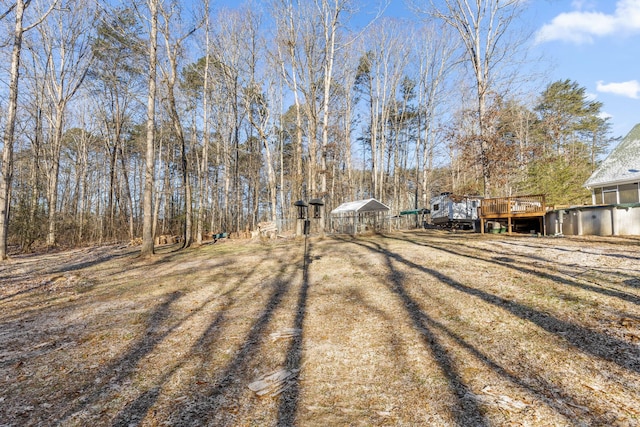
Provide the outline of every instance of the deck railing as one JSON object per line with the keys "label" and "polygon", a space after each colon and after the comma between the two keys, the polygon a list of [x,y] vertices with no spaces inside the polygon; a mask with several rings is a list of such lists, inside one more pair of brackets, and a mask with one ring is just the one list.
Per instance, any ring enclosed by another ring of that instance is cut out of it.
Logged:
{"label": "deck railing", "polygon": [[518,196],[499,198],[482,199],[480,209],[480,215],[484,217],[498,215],[502,216],[521,215],[529,215],[544,214],[546,210],[545,199],[544,195],[529,195],[525,196]]}

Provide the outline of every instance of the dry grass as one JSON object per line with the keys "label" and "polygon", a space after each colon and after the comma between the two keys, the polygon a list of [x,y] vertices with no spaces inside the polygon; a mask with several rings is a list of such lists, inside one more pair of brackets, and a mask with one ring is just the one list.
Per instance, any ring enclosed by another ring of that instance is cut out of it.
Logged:
{"label": "dry grass", "polygon": [[[417,230],[378,237],[310,239],[308,262],[304,268],[302,241],[252,242],[226,241],[182,252],[165,251],[148,260],[139,259],[134,249],[94,248],[47,255],[16,257],[0,267],[0,426],[173,425],[259,426],[272,425],[434,425],[485,426],[640,425],[640,238],[543,238],[488,236]],[[248,387],[263,375],[276,372],[287,381],[276,385],[281,394],[259,397]]]}

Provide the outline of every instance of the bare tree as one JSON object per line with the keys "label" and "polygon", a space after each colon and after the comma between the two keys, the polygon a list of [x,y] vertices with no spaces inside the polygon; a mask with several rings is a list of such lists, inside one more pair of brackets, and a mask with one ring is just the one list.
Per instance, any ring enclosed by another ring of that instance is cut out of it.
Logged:
{"label": "bare tree", "polygon": [[[25,120],[31,131],[24,133],[29,143],[29,176],[27,182],[28,195],[16,195],[19,197],[28,198],[28,221],[20,227],[19,231],[21,235],[21,246],[24,251],[28,251],[42,231],[40,227],[42,212],[40,201],[42,197],[41,182],[44,168],[42,164],[45,127],[44,111],[45,107],[45,81],[42,77],[35,59],[36,55],[26,55],[22,68],[24,74],[21,80],[28,96],[22,98],[29,100],[25,110],[28,114]],[[20,210],[12,212],[12,218],[20,214]],[[26,42],[25,47],[30,50],[30,46]],[[20,180],[19,174],[16,179]],[[26,180],[23,175],[22,180]]]}
{"label": "bare tree", "polygon": [[215,90],[216,102],[219,108],[216,115],[216,126],[222,142],[220,154],[223,167],[223,188],[222,192],[223,212],[222,226],[227,230],[231,228],[240,231],[243,224],[243,191],[240,173],[241,155],[241,127],[244,120],[242,107],[241,91],[246,51],[243,51],[241,38],[246,30],[243,11],[234,10],[222,10],[218,16],[219,25],[211,51],[213,62],[213,71],[217,84]]}
{"label": "bare tree", "polygon": [[275,222],[277,218],[277,194],[276,175],[274,165],[272,149],[270,143],[273,127],[271,110],[275,104],[275,80],[278,76],[277,64],[275,64],[276,70],[271,70],[268,62],[262,60],[266,51],[264,40],[258,33],[261,17],[256,11],[247,10],[245,20],[248,24],[245,34],[245,50],[247,54],[249,78],[248,84],[244,91],[245,108],[249,122],[258,135],[264,155],[264,164],[267,174],[267,185],[270,210],[269,220]]}
{"label": "bare tree", "polygon": [[409,47],[405,41],[407,37],[401,22],[392,20],[383,20],[370,28],[365,49],[361,57],[358,73],[357,83],[368,104],[369,124],[369,141],[372,164],[371,172],[373,196],[384,200],[385,196],[385,182],[389,172],[385,165],[389,166],[389,160],[384,158],[387,153],[388,124],[396,96],[399,92],[401,82],[408,63],[409,55]]}
{"label": "bare tree", "polygon": [[202,95],[203,132],[202,155],[199,174],[198,210],[196,220],[196,244],[201,245],[203,240],[205,205],[205,196],[208,192],[209,182],[208,176],[209,162],[210,131],[209,114],[209,102],[210,96],[209,92],[210,78],[210,57],[209,53],[211,29],[210,24],[210,4],[209,0],[205,0],[203,7],[204,15],[205,45],[204,49],[205,55],[205,60],[202,78],[203,82]]}
{"label": "bare tree", "polygon": [[340,103],[340,116],[342,133],[340,137],[344,144],[337,144],[337,148],[340,152],[344,166],[345,172],[338,183],[343,187],[341,198],[336,198],[337,195],[332,191],[332,198],[339,200],[343,199],[352,200],[357,197],[358,191],[356,184],[354,181],[352,143],[355,111],[358,99],[356,90],[354,90],[358,68],[358,47],[355,41],[347,45],[338,53],[338,65],[336,79],[339,90],[339,95],[334,103]]}
{"label": "bare tree", "polygon": [[159,0],[148,0],[150,15],[149,54],[149,86],[147,102],[147,110],[145,168],[145,180],[143,198],[143,241],[141,251],[141,256],[151,256],[154,252],[153,217],[154,158],[155,126],[156,77],[157,57],[158,42],[157,40],[158,28],[158,18]]}
{"label": "bare tree", "polygon": [[282,69],[282,75],[289,85],[293,95],[296,117],[296,130],[294,142],[294,163],[293,186],[292,193],[297,197],[303,197],[302,176],[303,115],[298,78],[300,71],[297,46],[298,46],[297,16],[295,13],[294,4],[292,0],[281,0],[274,3],[275,12],[278,33],[276,43],[277,57]]}
{"label": "bare tree", "polygon": [[511,24],[520,12],[523,2],[519,0],[443,0],[444,4],[442,9],[435,6],[432,0],[432,14],[443,21],[457,32],[464,47],[468,63],[473,71],[476,93],[476,108],[478,124],[477,130],[484,191],[486,197],[491,194],[490,159],[487,123],[485,119],[487,112],[487,97],[495,88],[498,77],[498,65],[509,60],[513,60],[517,44],[508,38],[508,34]]}
{"label": "bare tree", "polygon": [[452,92],[447,90],[446,83],[455,63],[454,54],[458,44],[446,29],[427,23],[421,30],[416,40],[414,55],[414,62],[418,68],[418,132],[416,144],[417,174],[416,181],[420,183],[422,197],[420,199],[423,207],[429,207],[432,188],[431,185],[436,145],[438,117],[442,114],[442,109],[446,104],[446,100]]}
{"label": "bare tree", "polygon": [[[95,139],[88,130],[94,126],[91,123],[94,119],[90,117],[90,113],[86,107],[81,109],[79,120],[81,125],[80,132],[74,135],[74,141],[76,145],[79,166],[77,172],[77,189],[76,193],[77,201],[76,221],[77,225],[77,238],[79,242],[83,241],[85,229],[85,220],[88,201],[88,180],[90,164],[89,163],[89,146],[93,144]],[[84,105],[90,105],[87,101]]]}
{"label": "bare tree", "polygon": [[180,8],[177,3],[173,3],[167,8],[161,8],[164,24],[161,31],[165,42],[165,52],[166,62],[161,68],[166,91],[166,106],[174,129],[175,135],[180,145],[181,159],[182,185],[184,192],[185,222],[184,220],[182,248],[191,246],[193,233],[192,226],[192,195],[189,177],[189,168],[187,154],[187,142],[177,103],[176,93],[178,78],[178,61],[183,49],[185,39],[195,32],[195,28],[177,37],[173,36],[175,32],[179,31],[177,27],[180,20]]}
{"label": "bare tree", "polygon": [[31,0],[16,0],[14,5],[15,25],[12,37],[13,41],[10,70],[9,91],[7,115],[3,137],[3,153],[0,167],[2,174],[0,181],[0,260],[7,260],[8,229],[10,212],[10,193],[13,170],[13,147],[14,143],[18,100],[20,62],[22,45],[24,33],[36,27],[44,20],[57,4],[57,1],[53,1],[49,9],[45,12],[29,26],[24,27],[24,17],[25,9],[29,4]]}
{"label": "bare tree", "polygon": [[[67,106],[84,81],[92,62],[91,49],[88,36],[91,30],[95,11],[90,4],[85,4],[72,12],[62,3],[62,8],[53,12],[38,28],[38,38],[33,42],[41,48],[29,50],[39,56],[39,61],[46,89],[46,94],[52,107],[48,116],[51,132],[51,140],[44,146],[47,150],[47,177],[48,223],[47,246],[52,247],[56,245],[56,222],[58,199],[58,183],[60,164],[60,155],[63,143],[63,136]],[[79,2],[74,2],[77,8]]]}
{"label": "bare tree", "polygon": [[[108,200],[106,204],[106,217],[107,236],[117,237],[119,228],[115,223],[118,208],[119,188],[125,186],[125,199],[127,203],[129,240],[134,238],[135,225],[133,197],[129,182],[125,145],[127,136],[135,125],[133,118],[137,116],[144,105],[141,100],[147,83],[143,78],[144,46],[140,37],[141,31],[140,23],[133,10],[125,8],[117,8],[104,11],[96,28],[96,35],[92,42],[92,50],[94,57],[94,64],[90,72],[91,89],[97,112],[102,123],[103,143],[108,156],[109,179]],[[118,159],[122,167],[118,171]]]}
{"label": "bare tree", "polygon": [[[339,30],[345,15],[349,12],[348,8],[351,2],[350,0],[315,0],[316,6],[318,10],[323,36],[324,57],[323,66],[322,133],[320,164],[321,183],[319,195],[322,197],[327,197],[327,181],[328,169],[327,160],[329,141],[329,130],[331,122],[331,112],[330,105],[334,63],[336,55],[336,51],[340,48],[339,44]],[[324,236],[325,222],[325,216],[323,213],[320,220],[320,233]]]}

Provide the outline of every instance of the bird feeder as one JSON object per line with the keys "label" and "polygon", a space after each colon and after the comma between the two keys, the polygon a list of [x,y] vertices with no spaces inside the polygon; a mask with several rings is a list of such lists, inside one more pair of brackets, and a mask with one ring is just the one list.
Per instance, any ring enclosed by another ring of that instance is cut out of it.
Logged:
{"label": "bird feeder", "polygon": [[307,216],[308,204],[302,200],[297,200],[299,201],[294,202],[294,206],[296,206],[298,214],[298,219],[307,219]]}
{"label": "bird feeder", "polygon": [[322,206],[324,206],[324,201],[323,203],[322,199],[317,198],[309,201],[309,206],[310,204],[313,208],[313,218],[314,218],[318,219],[322,217]]}

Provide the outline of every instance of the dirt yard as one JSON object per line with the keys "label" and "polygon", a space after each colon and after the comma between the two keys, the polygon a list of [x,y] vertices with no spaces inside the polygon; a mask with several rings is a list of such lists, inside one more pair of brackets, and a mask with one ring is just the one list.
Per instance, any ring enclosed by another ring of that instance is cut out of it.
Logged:
{"label": "dirt yard", "polygon": [[283,240],[264,242],[225,241],[181,252],[165,246],[151,259],[139,259],[135,248],[100,247],[44,255],[16,256],[0,267],[0,426],[291,426],[599,426],[640,426],[640,238],[543,238],[423,231],[376,236],[310,239],[305,263],[303,240]]}

